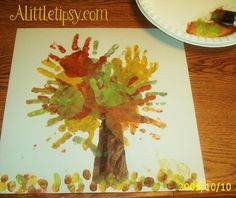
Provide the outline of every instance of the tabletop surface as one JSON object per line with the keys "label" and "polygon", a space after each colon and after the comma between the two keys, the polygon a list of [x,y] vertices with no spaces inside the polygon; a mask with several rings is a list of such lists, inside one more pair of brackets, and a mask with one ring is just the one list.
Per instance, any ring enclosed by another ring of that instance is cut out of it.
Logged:
{"label": "tabletop surface", "polygon": [[[184,44],[187,60],[196,114],[202,152],[207,183],[223,184],[230,183],[232,187],[231,192],[225,192],[223,188],[216,192],[167,192],[133,193],[87,194],[80,194],[79,197],[156,197],[160,196],[169,197],[236,197],[236,45],[222,48],[206,48]],[[78,27],[136,28],[155,28],[152,24],[146,20],[138,8],[134,0],[122,0],[118,1],[112,0],[89,0],[85,1],[79,0],[74,1],[70,0],[62,1],[53,0],[49,1],[17,1],[7,0],[0,2],[1,13],[0,18],[0,121],[0,129],[2,126],[2,122],[11,65],[12,56],[16,32],[16,28],[43,27],[62,27],[62,24],[58,21],[40,21],[40,22],[16,20],[12,21],[8,18],[17,10],[18,5],[45,5],[50,8],[60,5],[64,9],[76,8],[85,10],[106,9],[107,15],[103,18],[99,20],[81,20],[75,25],[66,22],[63,27]],[[59,194],[46,194],[45,197],[67,197],[71,198],[78,197],[78,194],[64,194],[63,196]],[[6,195],[1,195],[1,197],[6,197]],[[12,195],[8,197],[13,197],[16,195]],[[36,198],[36,195],[31,196]]]}

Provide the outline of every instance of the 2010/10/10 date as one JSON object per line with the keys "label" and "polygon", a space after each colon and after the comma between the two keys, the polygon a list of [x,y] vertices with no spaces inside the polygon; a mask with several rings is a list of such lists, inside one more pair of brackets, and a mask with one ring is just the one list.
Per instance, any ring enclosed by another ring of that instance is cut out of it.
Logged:
{"label": "2010/10/10 date", "polygon": [[193,183],[180,183],[179,186],[179,191],[204,191],[221,192],[227,192],[231,191],[231,183],[219,183],[221,182],[215,183],[203,183],[195,182]]}

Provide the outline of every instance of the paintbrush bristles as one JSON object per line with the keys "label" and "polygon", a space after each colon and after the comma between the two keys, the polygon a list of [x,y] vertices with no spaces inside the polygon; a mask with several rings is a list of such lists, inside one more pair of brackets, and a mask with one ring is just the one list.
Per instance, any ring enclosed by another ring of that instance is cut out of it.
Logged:
{"label": "paintbrush bristles", "polygon": [[213,11],[211,18],[212,21],[226,25],[233,26],[235,23],[236,12],[220,9],[215,9],[217,10]]}

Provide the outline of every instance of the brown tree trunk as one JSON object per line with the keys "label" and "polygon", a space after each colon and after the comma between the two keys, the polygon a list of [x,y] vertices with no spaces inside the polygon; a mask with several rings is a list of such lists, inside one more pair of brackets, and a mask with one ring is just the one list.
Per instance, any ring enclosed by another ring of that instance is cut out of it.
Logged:
{"label": "brown tree trunk", "polygon": [[105,118],[103,118],[102,121],[99,131],[99,136],[98,149],[101,153],[101,155],[95,157],[93,175],[93,181],[99,181],[100,179],[104,179],[110,174],[119,181],[128,177],[128,171],[126,162],[124,146],[122,142],[112,133],[108,127],[107,127]]}

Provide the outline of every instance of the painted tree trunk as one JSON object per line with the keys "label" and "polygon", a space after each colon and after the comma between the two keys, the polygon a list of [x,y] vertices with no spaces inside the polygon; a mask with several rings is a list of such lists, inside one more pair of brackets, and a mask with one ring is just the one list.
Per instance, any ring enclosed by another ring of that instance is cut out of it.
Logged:
{"label": "painted tree trunk", "polygon": [[109,175],[112,174],[112,175],[115,179],[119,181],[123,179],[128,177],[128,172],[125,155],[125,151],[123,143],[112,133],[108,127],[107,128],[105,117],[102,121],[99,131],[99,136],[98,149],[101,153],[101,155],[95,157],[93,175],[93,181],[98,181],[105,178]]}

